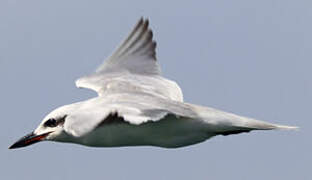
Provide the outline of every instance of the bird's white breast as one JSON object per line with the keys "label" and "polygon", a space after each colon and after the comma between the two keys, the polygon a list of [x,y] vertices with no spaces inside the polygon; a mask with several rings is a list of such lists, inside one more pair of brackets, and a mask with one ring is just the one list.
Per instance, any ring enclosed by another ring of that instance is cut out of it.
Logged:
{"label": "bird's white breast", "polygon": [[204,129],[202,124],[198,121],[192,119],[182,118],[177,118],[172,115],[170,115],[165,118],[157,122],[150,122],[140,125],[132,125],[126,122],[118,123],[106,124],[102,126],[97,128],[93,131],[83,137],[79,138],[79,143],[84,145],[98,147],[108,147],[129,146],[133,146],[146,145],[173,148],[185,146],[201,142],[215,135],[213,134],[208,134]]}

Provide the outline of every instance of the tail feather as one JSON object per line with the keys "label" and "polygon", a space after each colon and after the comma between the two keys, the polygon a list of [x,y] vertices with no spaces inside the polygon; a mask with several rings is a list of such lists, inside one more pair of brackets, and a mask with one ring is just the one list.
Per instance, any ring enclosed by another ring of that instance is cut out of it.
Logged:
{"label": "tail feather", "polygon": [[236,126],[223,126],[217,134],[220,134],[225,136],[235,134],[243,133],[247,133],[253,130],[296,130],[300,128],[293,126],[289,126],[274,124],[268,123],[263,121],[253,120],[255,119],[250,119],[250,122],[249,120],[248,125]]}
{"label": "tail feather", "polygon": [[291,130],[298,129],[298,127],[294,126],[290,126],[275,124],[263,121],[253,119],[244,117],[237,116],[240,118],[233,121],[237,121],[235,122],[242,125],[240,126],[243,128],[251,128],[253,130],[287,130]]}
{"label": "tail feather", "polygon": [[300,128],[296,126],[291,126],[279,125],[275,125],[275,129],[286,130],[297,130]]}
{"label": "tail feather", "polygon": [[242,133],[243,132],[248,132],[254,130],[293,130],[298,129],[298,127],[275,124],[249,118],[225,112],[211,108],[206,107],[194,106],[194,108],[201,118],[208,125],[208,129],[209,127],[213,127],[214,131],[218,134],[226,135]]}

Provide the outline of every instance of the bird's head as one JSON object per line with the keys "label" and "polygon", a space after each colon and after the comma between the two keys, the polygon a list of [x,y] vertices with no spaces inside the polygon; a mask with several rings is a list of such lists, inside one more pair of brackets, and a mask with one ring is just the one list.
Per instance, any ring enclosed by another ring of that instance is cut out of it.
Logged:
{"label": "bird's head", "polygon": [[41,141],[48,140],[57,141],[63,138],[66,134],[64,131],[64,124],[68,115],[68,110],[69,109],[64,106],[55,110],[48,114],[34,131],[29,134],[28,134],[20,139],[11,146],[10,145],[9,149],[12,149],[24,147]]}

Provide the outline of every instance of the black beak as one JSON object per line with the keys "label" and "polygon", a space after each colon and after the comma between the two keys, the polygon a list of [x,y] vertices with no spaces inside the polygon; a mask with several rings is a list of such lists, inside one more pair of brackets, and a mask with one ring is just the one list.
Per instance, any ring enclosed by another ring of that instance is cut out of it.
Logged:
{"label": "black beak", "polygon": [[34,132],[31,133],[23,137],[16,142],[11,146],[10,145],[9,149],[12,149],[24,147],[41,141],[50,133],[52,132],[50,132],[39,135],[34,134]]}

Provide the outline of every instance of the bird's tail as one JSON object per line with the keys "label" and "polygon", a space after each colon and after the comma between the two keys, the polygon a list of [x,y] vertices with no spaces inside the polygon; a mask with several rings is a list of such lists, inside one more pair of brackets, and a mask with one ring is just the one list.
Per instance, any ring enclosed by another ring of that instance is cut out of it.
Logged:
{"label": "bird's tail", "polygon": [[299,128],[300,127],[294,126],[286,126],[284,125],[272,124],[276,127],[273,129],[287,130],[298,130]]}
{"label": "bird's tail", "polygon": [[221,111],[211,108],[204,107],[198,106],[194,106],[194,109],[207,126],[207,127],[215,130],[217,134],[227,135],[231,134],[235,134],[243,132],[248,132],[252,130],[291,130],[298,129],[298,127],[292,126],[288,126],[270,123],[241,116],[236,115],[234,114]]}
{"label": "bird's tail", "polygon": [[291,130],[298,129],[298,127],[294,126],[290,126],[275,124],[249,118],[238,116],[238,119],[234,119],[232,123],[238,125],[238,127],[243,127],[249,128],[253,130],[287,130]]}

